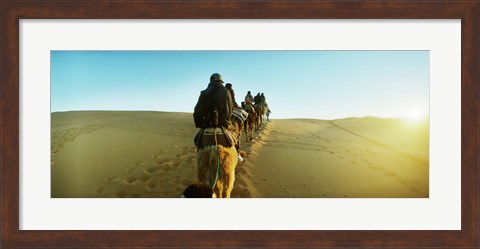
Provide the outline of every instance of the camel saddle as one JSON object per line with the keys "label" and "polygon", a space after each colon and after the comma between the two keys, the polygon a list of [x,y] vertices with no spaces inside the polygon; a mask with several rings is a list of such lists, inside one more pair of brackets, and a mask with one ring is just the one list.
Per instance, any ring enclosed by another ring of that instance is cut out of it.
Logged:
{"label": "camel saddle", "polygon": [[238,140],[238,136],[235,133],[224,128],[219,127],[213,128],[208,128],[200,129],[194,139],[194,142],[197,148],[201,148],[209,146],[221,145],[225,147],[230,147],[236,144]]}

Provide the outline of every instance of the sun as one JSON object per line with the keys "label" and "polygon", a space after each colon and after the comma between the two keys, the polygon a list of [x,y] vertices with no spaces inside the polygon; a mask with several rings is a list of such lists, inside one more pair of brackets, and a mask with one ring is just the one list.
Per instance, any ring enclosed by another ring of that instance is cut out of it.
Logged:
{"label": "sun", "polygon": [[413,123],[417,123],[418,122],[422,119],[422,115],[420,111],[418,109],[414,109],[410,111],[407,117],[407,120]]}

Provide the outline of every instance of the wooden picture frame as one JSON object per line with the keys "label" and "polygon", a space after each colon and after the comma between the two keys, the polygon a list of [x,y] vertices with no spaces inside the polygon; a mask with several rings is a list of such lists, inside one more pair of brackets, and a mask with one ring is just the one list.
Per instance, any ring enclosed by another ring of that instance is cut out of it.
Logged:
{"label": "wooden picture frame", "polygon": [[[40,247],[45,248],[68,247],[96,248],[111,247],[200,247],[303,247],[357,247],[479,248],[479,121],[479,15],[480,3],[476,0],[443,1],[439,0],[411,1],[378,1],[374,0],[360,1],[351,0],[343,1],[188,1],[119,1],[29,0],[20,1],[4,0],[1,4],[1,96],[1,114],[0,118],[1,138],[1,248]],[[19,19],[279,19],[283,18],[294,19],[461,19],[461,147],[461,230],[443,231],[246,231],[53,231],[39,231],[19,230],[19,51]]]}

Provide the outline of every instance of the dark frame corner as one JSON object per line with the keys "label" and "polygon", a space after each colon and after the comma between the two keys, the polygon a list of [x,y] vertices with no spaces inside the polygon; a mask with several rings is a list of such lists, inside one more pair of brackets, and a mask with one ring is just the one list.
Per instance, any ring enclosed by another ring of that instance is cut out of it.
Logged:
{"label": "dark frame corner", "polygon": [[[0,66],[1,88],[0,138],[1,142],[1,248],[34,247],[52,248],[59,247],[152,247],[330,247],[354,247],[479,248],[479,113],[479,14],[480,4],[478,0],[463,0],[453,1],[431,0],[410,1],[406,0],[391,0],[297,1],[282,0],[252,1],[198,1],[176,0],[171,1],[99,0],[78,1],[72,0],[5,0],[0,4],[1,56]],[[462,19],[461,117],[462,219],[462,229],[458,231],[27,231],[19,230],[19,26],[18,19],[48,19],[193,19],[246,19],[259,18],[274,19],[279,18],[300,19]]]}

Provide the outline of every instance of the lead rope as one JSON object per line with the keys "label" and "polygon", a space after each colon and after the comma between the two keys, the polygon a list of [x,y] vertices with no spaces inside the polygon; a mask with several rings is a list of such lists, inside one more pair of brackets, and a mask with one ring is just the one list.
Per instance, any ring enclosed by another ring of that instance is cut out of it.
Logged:
{"label": "lead rope", "polygon": [[212,187],[212,191],[215,187],[218,179],[220,164],[220,158],[217,138],[216,127],[214,129],[214,134],[216,150],[215,152],[217,155],[217,167],[216,172],[215,179],[214,183]]}

